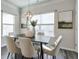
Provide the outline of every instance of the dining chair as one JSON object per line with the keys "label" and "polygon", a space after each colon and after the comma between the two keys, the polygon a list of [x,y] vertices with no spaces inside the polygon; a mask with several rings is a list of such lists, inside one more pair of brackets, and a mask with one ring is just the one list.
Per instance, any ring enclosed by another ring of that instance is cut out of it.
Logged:
{"label": "dining chair", "polygon": [[11,58],[13,54],[15,54],[15,58],[16,58],[16,54],[22,53],[21,52],[21,51],[16,45],[14,41],[14,38],[13,37],[9,37],[8,35],[7,44],[7,49],[9,53],[8,54],[7,59],[8,59],[11,53]]}
{"label": "dining chair", "polygon": [[19,44],[21,51],[21,52],[23,56],[24,57],[30,59],[34,59],[32,58],[37,56],[35,55],[36,53],[35,48],[33,47],[31,39],[29,38],[20,37],[19,40]]}
{"label": "dining chair", "polygon": [[13,32],[9,32],[9,37],[13,37],[14,35],[14,33]]}
{"label": "dining chair", "polygon": [[44,32],[37,32],[37,35],[44,35]]}
{"label": "dining chair", "polygon": [[26,37],[33,37],[33,32],[30,30],[28,30],[24,33]]}
{"label": "dining chair", "polygon": [[60,49],[60,45],[62,38],[61,34],[54,43],[55,44],[51,44],[50,46],[50,44],[46,45],[43,45],[43,50],[45,54],[53,56],[53,59],[56,59],[56,55],[57,55]]}
{"label": "dining chair", "polygon": [[[40,44],[41,43],[34,43],[35,49],[38,50],[39,50],[40,46],[39,48]],[[37,32],[37,37],[44,36],[44,32]]]}

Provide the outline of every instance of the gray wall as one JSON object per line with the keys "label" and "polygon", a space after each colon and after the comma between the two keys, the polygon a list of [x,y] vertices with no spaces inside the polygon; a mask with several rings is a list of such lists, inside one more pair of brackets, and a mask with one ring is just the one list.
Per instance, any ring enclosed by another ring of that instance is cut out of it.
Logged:
{"label": "gray wall", "polygon": [[[74,9],[75,11],[74,6],[74,0],[63,0],[59,2],[55,2],[55,3],[52,1],[45,3],[37,5],[32,5],[34,6],[30,7],[30,9],[33,14],[38,14],[43,13],[54,12],[52,11],[57,10],[57,12],[55,14],[55,35],[56,37],[61,34],[63,36],[62,47],[69,48],[70,48],[74,49],[75,47],[75,29],[74,24],[75,26],[75,22]],[[71,10],[73,11],[73,29],[58,29],[58,13],[59,11],[63,11],[64,9],[64,11]],[[22,16],[21,20],[23,21],[21,21],[23,24],[24,20],[23,15],[25,12],[26,10],[27,12],[27,7],[26,7],[22,9],[22,13],[21,18]]]}

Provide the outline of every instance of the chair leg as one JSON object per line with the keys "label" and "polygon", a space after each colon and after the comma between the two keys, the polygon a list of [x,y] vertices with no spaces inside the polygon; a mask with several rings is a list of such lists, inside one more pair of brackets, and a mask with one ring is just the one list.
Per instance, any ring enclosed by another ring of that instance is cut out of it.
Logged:
{"label": "chair leg", "polygon": [[9,51],[7,58],[8,59],[10,54],[10,53]]}
{"label": "chair leg", "polygon": [[54,56],[52,56],[52,59],[54,59]]}
{"label": "chair leg", "polygon": [[22,59],[24,59],[24,56],[22,56]]}
{"label": "chair leg", "polygon": [[13,59],[13,53],[11,53],[11,58]]}
{"label": "chair leg", "polygon": [[15,52],[15,59],[17,59],[17,54]]}
{"label": "chair leg", "polygon": [[30,58],[33,59],[33,58],[34,57]]}
{"label": "chair leg", "polygon": [[35,59],[32,57],[33,58],[24,57],[23,55],[23,59]]}
{"label": "chair leg", "polygon": [[39,59],[41,59],[41,53],[39,53]]}
{"label": "chair leg", "polygon": [[38,59],[39,59],[39,51],[37,51],[38,57]]}
{"label": "chair leg", "polygon": [[55,58],[56,59],[56,55]]}
{"label": "chair leg", "polygon": [[53,59],[56,59],[56,56],[53,56]]}

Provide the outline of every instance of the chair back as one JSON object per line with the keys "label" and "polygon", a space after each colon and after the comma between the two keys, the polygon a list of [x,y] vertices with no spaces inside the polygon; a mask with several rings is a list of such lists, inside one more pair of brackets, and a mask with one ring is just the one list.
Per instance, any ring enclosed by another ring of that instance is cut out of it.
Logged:
{"label": "chair back", "polygon": [[37,35],[44,35],[44,32],[38,32]]}
{"label": "chair back", "polygon": [[28,30],[24,33],[26,37],[33,37],[33,32],[30,30]]}
{"label": "chair back", "polygon": [[61,42],[62,38],[61,34],[54,43],[55,44],[54,47],[55,45],[54,53],[55,51],[54,55],[57,55],[60,49]]}
{"label": "chair back", "polygon": [[32,58],[35,50],[33,46],[30,38],[21,38],[20,36],[19,40],[20,48],[23,56],[28,58]]}
{"label": "chair back", "polygon": [[14,37],[14,33],[12,32],[11,32],[7,35],[10,37]]}
{"label": "chair back", "polygon": [[7,48],[10,53],[17,53],[17,49],[16,45],[14,41],[14,38],[12,37],[8,37],[7,42]]}
{"label": "chair back", "polygon": [[55,41],[56,38],[54,37],[50,37],[50,39],[48,43],[49,45],[53,45]]}

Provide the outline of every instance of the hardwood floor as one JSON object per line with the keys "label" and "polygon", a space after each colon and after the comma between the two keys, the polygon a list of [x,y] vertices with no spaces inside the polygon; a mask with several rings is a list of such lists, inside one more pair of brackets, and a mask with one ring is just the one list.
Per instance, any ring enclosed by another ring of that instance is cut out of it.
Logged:
{"label": "hardwood floor", "polygon": [[[78,59],[78,54],[74,52],[64,51],[65,50],[60,50],[59,54],[56,56],[56,59]],[[1,59],[7,59],[8,52],[6,47],[2,47],[4,48],[1,48]],[[44,55],[44,59],[52,59],[52,56],[47,56],[45,53]],[[9,59],[12,59],[12,57],[9,57]],[[14,55],[13,58],[14,59]],[[21,59],[20,57],[19,59]],[[35,59],[37,59],[36,57]]]}

